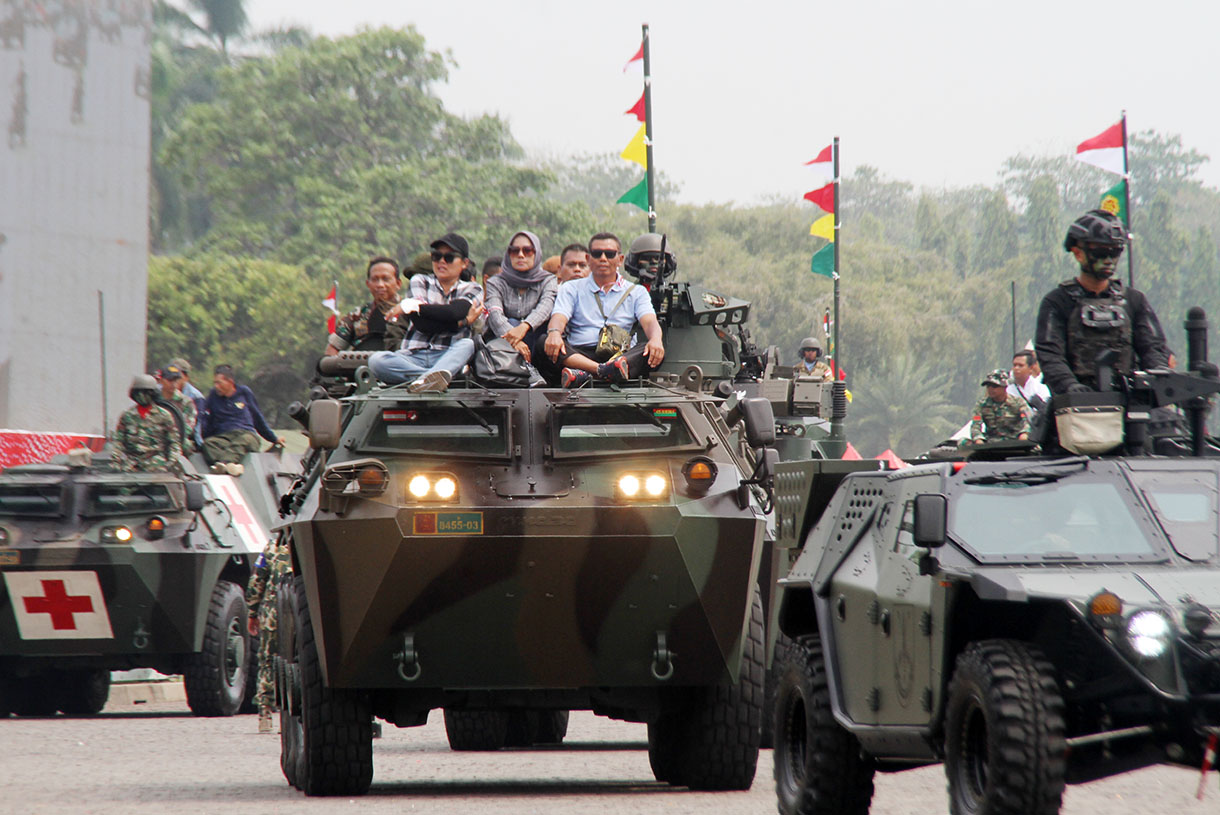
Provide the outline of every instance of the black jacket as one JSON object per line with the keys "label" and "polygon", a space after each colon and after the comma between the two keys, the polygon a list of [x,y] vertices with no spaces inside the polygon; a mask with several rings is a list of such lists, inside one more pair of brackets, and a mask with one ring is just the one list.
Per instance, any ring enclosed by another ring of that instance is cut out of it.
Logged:
{"label": "black jacket", "polygon": [[[1067,322],[1071,318],[1077,302],[1061,284],[1043,298],[1038,312],[1035,340],[1035,349],[1044,377],[1044,381],[1053,395],[1066,393],[1069,387],[1078,381],[1067,359]],[[1130,287],[1124,287],[1125,308],[1131,321],[1132,339],[1136,368],[1141,370],[1168,366],[1168,348],[1158,319],[1144,294]],[[1104,297],[1106,293],[1094,294],[1085,290],[1084,297]]]}

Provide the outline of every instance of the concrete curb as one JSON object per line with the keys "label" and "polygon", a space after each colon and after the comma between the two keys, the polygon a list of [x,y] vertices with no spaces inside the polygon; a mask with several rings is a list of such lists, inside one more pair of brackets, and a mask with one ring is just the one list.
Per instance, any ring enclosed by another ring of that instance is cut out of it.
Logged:
{"label": "concrete curb", "polygon": [[181,679],[147,682],[128,682],[112,684],[107,706],[135,705],[158,702],[166,702],[185,701],[186,697],[183,683]]}

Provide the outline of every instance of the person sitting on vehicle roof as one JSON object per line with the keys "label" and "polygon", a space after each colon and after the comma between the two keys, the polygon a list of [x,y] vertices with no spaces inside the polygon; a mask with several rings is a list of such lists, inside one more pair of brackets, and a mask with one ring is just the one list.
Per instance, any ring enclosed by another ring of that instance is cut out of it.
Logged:
{"label": "person sitting on vehicle roof", "polygon": [[212,472],[237,476],[242,474],[244,468],[240,461],[247,452],[258,452],[261,448],[258,436],[274,444],[283,445],[285,439],[276,436],[263,416],[249,387],[236,383],[233,368],[225,363],[215,368],[213,389],[206,398],[205,409],[200,421],[204,457],[211,466]]}
{"label": "person sitting on vehicle roof", "polygon": [[190,455],[195,450],[195,439],[198,414],[194,402],[179,390],[179,383],[183,376],[183,372],[176,365],[170,364],[161,369],[160,385],[162,401],[171,405],[177,410],[182,419],[183,425],[182,429],[183,435],[182,443],[184,455]]}
{"label": "person sitting on vehicle roof", "polygon": [[483,289],[478,283],[462,277],[469,274],[469,247],[465,238],[455,233],[448,233],[431,244],[432,274],[413,276],[410,282],[410,295],[387,313],[387,319],[403,314],[411,314],[411,329],[399,350],[375,352],[368,360],[369,369],[382,382],[392,385],[411,381],[408,390],[413,393],[446,391],[453,377],[462,370],[474,353],[474,343],[471,337],[470,325],[482,311]]}
{"label": "person sitting on vehicle roof", "polygon": [[504,338],[528,363],[531,358],[531,349],[542,333],[551,315],[559,285],[555,275],[542,269],[540,240],[533,232],[520,231],[513,236],[501,262],[500,273],[487,280],[485,304],[488,331],[492,336]]}
{"label": "person sitting on vehicle roof", "polygon": [[[664,359],[663,334],[647,289],[635,283],[629,283],[617,271],[622,260],[620,239],[610,233],[598,233],[589,241],[592,275],[571,280],[560,286],[545,338],[536,346],[534,360],[539,369],[551,382],[558,378],[563,387],[579,386],[594,377],[602,381],[620,382],[640,376],[650,367],[658,367]],[[638,322],[648,339],[646,344],[629,347],[630,333]]]}
{"label": "person sitting on vehicle roof", "polygon": [[158,388],[157,380],[149,374],[140,374],[133,378],[128,394],[136,404],[122,413],[111,436],[113,465],[120,471],[143,471],[176,470],[178,459],[182,452],[180,431],[177,422],[169,411],[155,404]]}
{"label": "person sitting on vehicle roof", "polygon": [[345,350],[368,351],[392,350],[399,347],[405,334],[405,326],[386,318],[386,314],[397,304],[400,283],[398,262],[388,257],[375,257],[369,261],[366,272],[366,286],[373,298],[372,302],[350,312],[339,320],[334,333],[329,336],[325,355],[334,356]]}
{"label": "person sitting on vehicle roof", "polygon": [[969,440],[963,439],[961,446],[974,445],[997,441],[1028,440],[1030,428],[1028,405],[1022,397],[1009,394],[1006,389],[1009,383],[1007,370],[997,368],[980,383],[987,388],[987,395],[977,403],[972,417]]}

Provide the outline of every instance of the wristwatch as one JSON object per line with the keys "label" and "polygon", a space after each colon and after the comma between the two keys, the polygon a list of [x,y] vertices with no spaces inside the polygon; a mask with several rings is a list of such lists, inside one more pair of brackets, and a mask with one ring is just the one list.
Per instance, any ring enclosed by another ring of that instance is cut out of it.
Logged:
{"label": "wristwatch", "polygon": [[548,328],[547,333],[557,332],[561,333],[563,329],[555,328]]}

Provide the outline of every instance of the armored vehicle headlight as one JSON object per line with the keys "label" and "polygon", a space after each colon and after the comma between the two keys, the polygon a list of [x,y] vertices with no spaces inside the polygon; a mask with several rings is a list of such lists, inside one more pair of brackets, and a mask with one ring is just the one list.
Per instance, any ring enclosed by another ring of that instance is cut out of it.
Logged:
{"label": "armored vehicle headlight", "polygon": [[131,529],[125,526],[109,526],[102,529],[100,535],[100,539],[102,543],[127,543],[131,541],[133,537]]}
{"label": "armored vehicle headlight", "polygon": [[666,495],[670,488],[668,476],[658,472],[646,472],[644,473],[626,473],[620,476],[617,482],[617,489],[622,497],[630,499],[638,499],[659,498]]}
{"label": "armored vehicle headlight", "polygon": [[1167,649],[1172,631],[1172,626],[1163,614],[1155,611],[1145,610],[1133,614],[1127,623],[1127,636],[1130,646],[1140,657],[1154,658],[1161,656]]}
{"label": "armored vehicle headlight", "polygon": [[147,521],[146,528],[146,534],[149,539],[158,539],[164,536],[166,525],[164,519],[158,516],[154,516]]}
{"label": "armored vehicle headlight", "polygon": [[456,478],[450,473],[422,473],[412,476],[407,483],[407,492],[411,498],[421,501],[445,501],[450,502],[458,500],[458,484]]}

